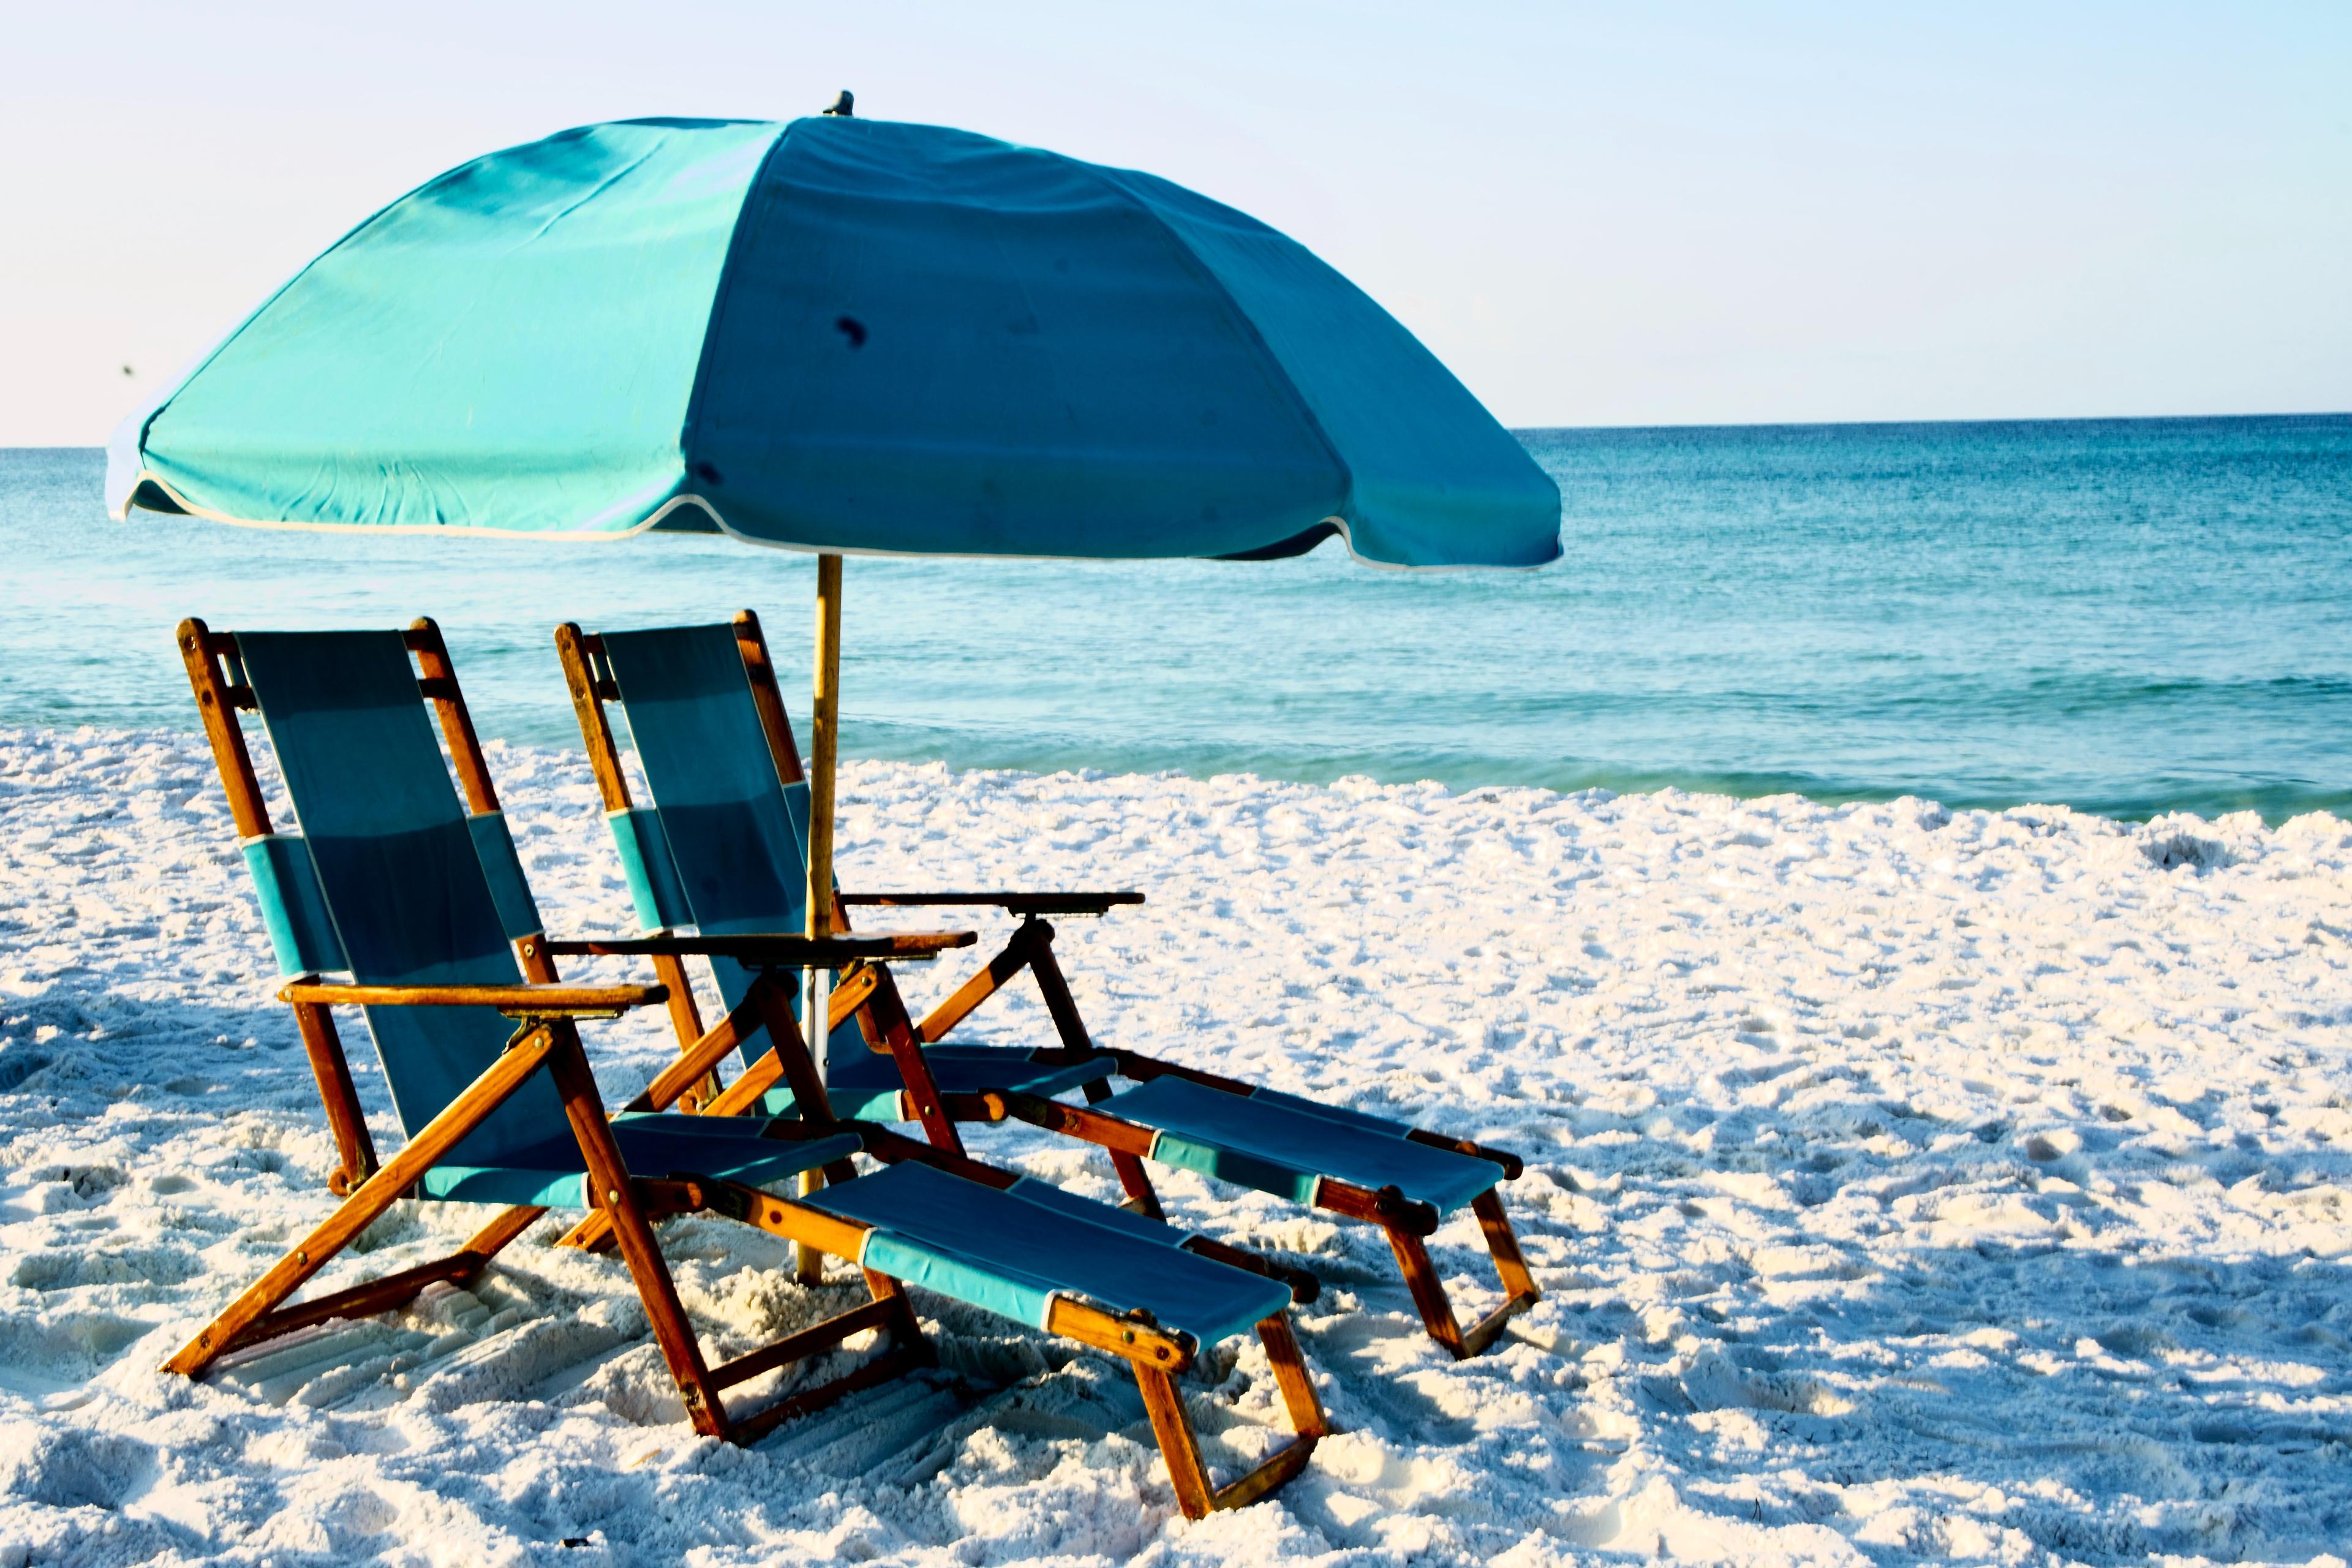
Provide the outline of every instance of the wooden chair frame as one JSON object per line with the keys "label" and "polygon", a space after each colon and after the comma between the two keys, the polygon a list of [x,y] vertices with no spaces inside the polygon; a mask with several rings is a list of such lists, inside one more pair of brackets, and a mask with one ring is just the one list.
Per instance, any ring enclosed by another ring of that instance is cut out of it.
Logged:
{"label": "wooden chair frame", "polygon": [[[1157,1220],[1165,1217],[1145,1166],[1154,1131],[1114,1114],[1022,1093],[941,1094],[922,1053],[1026,969],[1034,979],[1058,1039],[1047,1059],[1115,1058],[1118,1074],[1139,1082],[1169,1074],[1221,1092],[1250,1097],[1257,1086],[1124,1049],[1099,1048],[1092,1042],[1055,955],[1047,914],[1102,914],[1114,906],[1142,903],[1140,892],[836,893],[834,930],[849,931],[848,907],[998,908],[1022,918],[1014,934],[986,965],[917,1024],[884,964],[871,961],[845,974],[831,1005],[830,1027],[856,1017],[870,1048],[890,1054],[902,1078],[901,1116],[919,1122],[933,1145],[961,1157],[965,1150],[956,1123],[1014,1119],[1095,1143],[1108,1152],[1130,1209]],[[1504,1290],[1504,1302],[1465,1329],[1424,1245],[1441,1217],[1431,1205],[1408,1200],[1395,1186],[1374,1190],[1325,1177],[1318,1184],[1315,1208],[1382,1227],[1427,1332],[1457,1360],[1477,1355],[1540,1294],[1496,1189],[1483,1194],[1472,1205]],[[747,1110],[780,1079],[772,1051],[725,1089],[717,1089],[716,1066],[748,1033],[738,1022],[751,1000],[715,1028],[704,1031],[682,967],[656,971],[672,994],[671,1013],[683,1055],[632,1109],[687,1108],[723,1114]],[[599,637],[566,622],[554,633],[569,689],[606,811],[629,810],[632,801],[605,704],[621,700]],[[803,781],[803,768],[758,616],[747,608],[732,617],[736,641],[781,783]],[[1517,1154],[1414,1128],[1410,1140],[1496,1163],[1508,1181],[1524,1170]],[[1209,1255],[1263,1271],[1280,1268],[1241,1249],[1220,1246]],[[1110,1098],[1108,1086],[1097,1079],[1084,1089],[1092,1106]],[[1312,1301],[1320,1287],[1309,1276],[1297,1300]],[[706,1053],[700,1046],[724,1036],[726,1047]]]}
{"label": "wooden chair frame", "polygon": [[[288,1300],[544,1065],[582,1154],[595,1215],[625,1262],[690,1420],[698,1432],[742,1444],[784,1421],[935,1360],[901,1280],[863,1268],[868,1302],[714,1367],[703,1357],[651,1226],[656,1219],[698,1211],[722,1214],[820,1253],[861,1258],[868,1226],[730,1180],[633,1177],[625,1165],[577,1032],[579,1017],[611,1017],[645,1005],[675,1004],[668,985],[580,986],[562,984],[552,960],[562,953],[626,952],[648,956],[682,979],[685,956],[719,952],[759,968],[757,1026],[768,1029],[777,1077],[792,1085],[804,1117],[764,1123],[762,1136],[791,1141],[854,1133],[866,1154],[886,1163],[913,1159],[1002,1190],[1019,1177],[869,1124],[835,1121],[813,1058],[785,1002],[783,973],[929,955],[974,940],[969,931],[845,938],[629,939],[611,942],[517,940],[524,984],[404,986],[338,984],[298,975],[278,993],[296,1011],[341,1154],[337,1209],[167,1361],[166,1369],[196,1378],[222,1356],[327,1321],[393,1310],[436,1281],[467,1284],[547,1211],[541,1205],[509,1205],[450,1257],[289,1306]],[[1198,1355],[1192,1335],[1057,1294],[1045,1328],[1124,1359],[1133,1367],[1181,1507],[1190,1518],[1256,1500],[1297,1474],[1328,1427],[1285,1312],[1258,1324],[1296,1438],[1224,1489],[1213,1487],[1174,1381]],[[330,1010],[336,1005],[493,1005],[518,1023],[499,1058],[388,1161],[377,1161]],[[272,831],[237,711],[257,707],[252,690],[228,676],[236,644],[192,617],[179,627],[179,642],[241,838]],[[421,618],[405,634],[420,668],[420,696],[435,704],[468,805],[477,813],[498,810],[494,787],[437,626]],[[832,1350],[866,1329],[881,1331],[889,1348],[845,1375],[743,1415],[726,1408],[725,1389]],[[671,1099],[735,1046],[725,1024],[656,1082]],[[824,1167],[835,1182],[856,1179],[845,1158]]]}

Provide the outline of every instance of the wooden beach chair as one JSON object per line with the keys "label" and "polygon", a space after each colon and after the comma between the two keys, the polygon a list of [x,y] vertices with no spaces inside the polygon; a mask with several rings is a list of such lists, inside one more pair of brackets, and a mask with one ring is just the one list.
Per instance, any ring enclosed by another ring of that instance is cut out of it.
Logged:
{"label": "wooden beach chair", "polygon": [[[1122,1357],[1134,1368],[1181,1506],[1191,1516],[1255,1500],[1297,1473],[1327,1426],[1286,1318],[1286,1284],[1181,1248],[1167,1228],[869,1124],[835,1121],[813,1058],[786,1008],[761,1019],[796,1110],[790,1119],[663,1114],[647,1100],[676,1097],[684,1060],[628,1110],[608,1116],[591,1075],[575,1023],[671,1000],[661,985],[581,986],[561,982],[556,958],[600,952],[721,956],[782,995],[775,975],[880,958],[919,959],[973,940],[968,931],[848,937],[816,942],[785,935],[559,942],[545,937],[438,629],[421,620],[405,632],[215,634],[191,619],[179,639],[278,959],[341,1152],[341,1205],[165,1363],[194,1377],[222,1355],[324,1321],[391,1310],[437,1279],[465,1284],[551,1207],[584,1208],[604,1217],[631,1275],[688,1413],[698,1432],[747,1442],[785,1419],[931,1359],[905,1289],[908,1282]],[[724,1215],[860,1266],[871,1298],[866,1304],[715,1367],[702,1355],[651,1228],[658,1218],[698,1210]],[[1253,1328],[1265,1345],[1297,1439],[1227,1487],[1213,1486],[1173,1380],[1207,1343]],[[452,1257],[291,1305],[288,1299],[401,1196],[497,1205],[499,1214]],[[369,1142],[330,1009],[363,1009],[407,1142],[380,1163]],[[846,1374],[750,1411],[729,1409],[724,1391],[837,1347],[866,1329],[888,1347]],[[238,710],[260,714],[301,831],[274,832]],[[821,1168],[827,1184],[803,1199],[765,1190]],[[436,713],[465,797],[463,806],[425,710]]]}
{"label": "wooden beach chair", "polygon": [[[1457,1358],[1478,1354],[1515,1314],[1540,1299],[1496,1190],[1523,1168],[1517,1155],[1092,1042],[1055,956],[1049,914],[1099,914],[1139,893],[837,892],[835,929],[846,931],[848,907],[996,907],[1022,921],[1004,950],[919,1023],[912,1019],[884,962],[865,960],[842,972],[825,1030],[830,1092],[862,1116],[919,1122],[934,1147],[961,1155],[957,1122],[1018,1120],[1095,1143],[1108,1151],[1131,1209],[1156,1219],[1162,1214],[1144,1162],[1183,1167],[1383,1228],[1427,1332]],[[567,680],[641,921],[646,930],[803,931],[807,786],[758,618],[747,610],[729,624],[590,635],[568,622],[555,633]],[[1447,1213],[1473,1208],[1504,1286],[1504,1302],[1465,1330],[1423,1243]],[[1034,979],[1059,1038],[1039,1049],[940,1044],[949,1032],[1025,969]],[[682,1049],[698,1072],[716,1068],[760,1011],[745,972],[714,963],[730,1015],[712,1030],[701,1027],[682,967],[663,972]],[[763,1055],[724,1089],[699,1079],[696,1105],[708,1111],[777,1113],[791,1103],[775,1058]],[[652,802],[634,803],[606,707],[625,713]],[[1137,1085],[1114,1093],[1114,1075]]]}

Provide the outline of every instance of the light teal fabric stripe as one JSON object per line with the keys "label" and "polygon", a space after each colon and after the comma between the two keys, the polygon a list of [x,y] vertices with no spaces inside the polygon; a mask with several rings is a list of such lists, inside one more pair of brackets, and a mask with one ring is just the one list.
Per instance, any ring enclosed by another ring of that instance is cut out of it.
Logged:
{"label": "light teal fabric stripe", "polygon": [[[798,933],[805,929],[807,785],[782,784],[754,701],[731,625],[715,624],[601,634],[674,870],[683,910],[704,935]],[[752,972],[722,956],[709,963],[728,1006],[740,1005],[754,977]],[[827,1067],[865,1053],[861,1031],[850,1021],[818,1047]]]}
{"label": "light teal fabric stripe", "polygon": [[1316,1197],[1320,1177],[1314,1172],[1265,1159],[1254,1153],[1162,1130],[1155,1134],[1150,1156],[1157,1162],[1311,1205]]}
{"label": "light teal fabric stripe", "polygon": [[917,1243],[886,1230],[871,1232],[860,1260],[865,1267],[1035,1328],[1045,1328],[1054,1291],[1033,1281],[1006,1278],[984,1264],[959,1255],[940,1246]]}
{"label": "light teal fabric stripe", "polygon": [[1270,1092],[1242,1097],[1170,1075],[1115,1095],[1099,1109],[1159,1131],[1151,1154],[1158,1161],[1304,1203],[1313,1202],[1317,1176],[1328,1176],[1374,1190],[1393,1184],[1409,1197],[1448,1213],[1465,1205],[1502,1180],[1502,1166],[1492,1162],[1411,1141],[1402,1125]]}
{"label": "light teal fabric stripe", "polygon": [[668,840],[656,807],[632,807],[606,814],[641,927],[649,932],[693,924],[692,914],[680,883]]}
{"label": "light teal fabric stripe", "polygon": [[810,1195],[803,1201],[877,1227],[864,1259],[868,1265],[1018,1321],[1040,1326],[1055,1292],[1087,1298],[1117,1314],[1142,1308],[1164,1326],[1190,1332],[1205,1344],[1244,1331],[1289,1304],[1290,1292],[1285,1284],[1182,1250],[1139,1218],[1063,1194],[1042,1198],[1040,1186],[1024,1182],[1004,1192],[909,1162]]}
{"label": "light teal fabric stripe", "polygon": [[320,521],[380,526],[613,533],[642,524],[687,484],[681,440],[711,310],[745,193],[782,128],[771,123],[649,121],[586,127],[473,160],[394,202],[316,259],[223,343],[148,421],[141,440],[143,467],[201,509],[236,520]]}
{"label": "light teal fabric stripe", "polygon": [[281,975],[342,972],[350,966],[334,929],[306,845],[299,835],[270,835],[246,840],[242,847]]}
{"label": "light teal fabric stripe", "polygon": [[418,1193],[428,1198],[444,1201],[576,1208],[589,1208],[585,1173],[508,1166],[481,1166],[442,1164],[431,1167],[419,1181]]}
{"label": "light teal fabric stripe", "polygon": [[466,821],[507,938],[513,942],[541,934],[544,929],[503,812],[470,815]]}
{"label": "light teal fabric stripe", "polygon": [[[515,984],[522,977],[400,631],[239,633],[236,643],[352,974],[362,984]],[[366,1011],[401,1126],[413,1136],[501,1055],[515,1025],[490,1007],[386,1006]],[[452,1151],[451,1163],[486,1167],[517,1163],[513,1154],[567,1125],[561,1102],[547,1075],[535,1074]]]}

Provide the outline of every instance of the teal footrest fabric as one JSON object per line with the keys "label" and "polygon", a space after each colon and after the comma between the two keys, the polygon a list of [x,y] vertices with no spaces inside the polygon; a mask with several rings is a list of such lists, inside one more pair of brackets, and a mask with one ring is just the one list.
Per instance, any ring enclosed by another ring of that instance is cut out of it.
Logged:
{"label": "teal footrest fabric", "polygon": [[1496,1184],[1503,1173],[1496,1163],[1408,1140],[1405,1126],[1268,1091],[1242,1097],[1172,1076],[1164,1076],[1115,1096],[1095,1108],[1156,1130],[1151,1159],[1311,1205],[1321,1178],[1328,1177],[1375,1190],[1393,1184],[1410,1199],[1431,1204],[1443,1215],[1463,1207]]}
{"label": "teal footrest fabric", "polygon": [[1042,1329],[1055,1293],[1084,1297],[1117,1314],[1144,1309],[1164,1328],[1182,1330],[1205,1345],[1243,1331],[1289,1305],[1290,1290],[1281,1282],[1181,1250],[1181,1233],[1027,1180],[1002,1191],[909,1162],[801,1200],[872,1226],[862,1264],[961,1301]]}

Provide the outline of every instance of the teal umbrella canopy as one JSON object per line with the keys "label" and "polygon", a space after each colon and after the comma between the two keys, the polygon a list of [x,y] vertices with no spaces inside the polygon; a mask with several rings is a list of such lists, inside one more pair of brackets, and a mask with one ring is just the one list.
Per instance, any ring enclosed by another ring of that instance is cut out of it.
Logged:
{"label": "teal umbrella canopy", "polygon": [[591,125],[475,160],[399,198],[310,263],[116,437],[109,453],[109,504],[258,524],[604,538],[651,530],[721,531],[751,542],[813,551],[1105,557],[1265,557],[1298,553],[1338,532],[1360,559],[1394,566],[1537,566],[1559,555],[1559,490],[1519,445],[1409,331],[1334,270],[1273,228],[1168,182],[949,129],[834,117],[780,123],[661,119]]}

